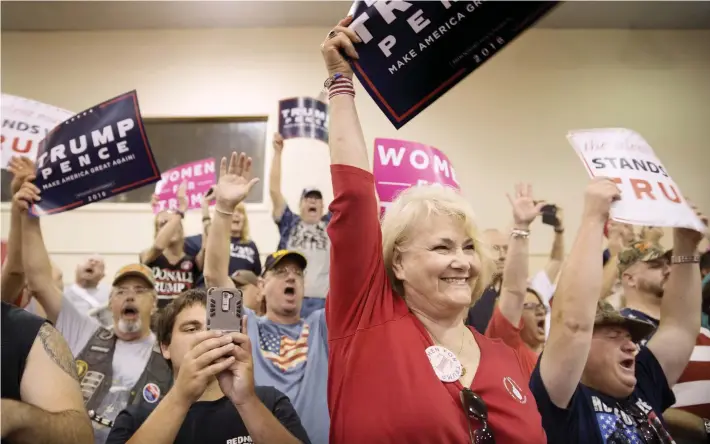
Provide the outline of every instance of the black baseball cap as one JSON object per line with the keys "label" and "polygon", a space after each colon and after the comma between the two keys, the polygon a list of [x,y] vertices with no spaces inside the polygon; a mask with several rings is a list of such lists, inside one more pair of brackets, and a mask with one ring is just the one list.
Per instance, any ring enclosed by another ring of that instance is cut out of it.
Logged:
{"label": "black baseball cap", "polygon": [[266,258],[262,275],[263,275],[268,271],[274,268],[278,263],[286,258],[291,258],[295,260],[303,270],[307,265],[307,261],[305,257],[301,253],[291,250],[287,250],[283,249],[275,252],[271,254]]}

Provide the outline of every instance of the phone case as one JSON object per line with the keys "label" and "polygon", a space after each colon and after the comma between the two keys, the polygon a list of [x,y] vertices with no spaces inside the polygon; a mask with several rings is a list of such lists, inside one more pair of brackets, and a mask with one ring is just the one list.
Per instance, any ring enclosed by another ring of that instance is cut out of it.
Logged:
{"label": "phone case", "polygon": [[241,332],[243,307],[243,294],[241,290],[233,288],[210,288],[207,293],[207,315],[206,324],[208,330],[220,330],[232,332]]}

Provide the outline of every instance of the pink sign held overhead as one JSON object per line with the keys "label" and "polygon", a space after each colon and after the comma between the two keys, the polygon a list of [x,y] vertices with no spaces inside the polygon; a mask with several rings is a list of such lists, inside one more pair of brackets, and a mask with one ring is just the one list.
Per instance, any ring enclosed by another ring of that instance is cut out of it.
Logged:
{"label": "pink sign held overhead", "polygon": [[376,188],[382,208],[386,208],[397,196],[400,192],[414,185],[433,183],[450,186],[456,189],[460,189],[453,167],[445,154],[433,147],[421,143],[391,139],[377,138],[375,141],[373,174],[375,178]]}
{"label": "pink sign held overhead", "polygon": [[161,179],[156,185],[155,193],[158,198],[158,203],[153,209],[154,213],[166,210],[178,208],[178,201],[177,196],[178,188],[182,182],[186,182],[187,187],[186,192],[188,203],[188,210],[193,209],[200,208],[201,204],[201,199],[216,182],[215,162],[215,158],[206,158],[198,161],[187,163],[166,171],[162,173]]}

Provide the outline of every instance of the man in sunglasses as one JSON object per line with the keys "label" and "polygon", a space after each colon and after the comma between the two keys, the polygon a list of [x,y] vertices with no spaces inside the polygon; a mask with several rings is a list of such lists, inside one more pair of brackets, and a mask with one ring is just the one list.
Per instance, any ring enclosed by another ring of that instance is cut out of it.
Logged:
{"label": "man in sunglasses", "polygon": [[588,187],[585,194],[584,211],[579,230],[557,288],[553,310],[550,335],[537,366],[533,372],[530,383],[550,443],[673,443],[660,414],[676,402],[671,387],[677,382],[690,357],[700,325],[700,309],[701,296],[697,249],[703,234],[687,229],[674,229],[674,247],[669,276],[664,288],[660,324],[653,337],[644,347],[636,345],[653,330],[653,324],[623,316],[605,302],[598,303],[602,285],[602,265],[598,259],[598,251],[603,239],[603,230],[613,201],[620,200],[620,190],[611,179],[596,179]]}

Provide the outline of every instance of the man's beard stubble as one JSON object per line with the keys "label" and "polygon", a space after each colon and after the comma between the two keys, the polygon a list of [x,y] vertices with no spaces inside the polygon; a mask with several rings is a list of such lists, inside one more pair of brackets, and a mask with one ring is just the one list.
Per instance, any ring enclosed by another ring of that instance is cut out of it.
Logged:
{"label": "man's beard stubble", "polygon": [[134,321],[127,321],[121,318],[116,326],[116,328],[120,331],[128,334],[132,333],[136,333],[140,331],[142,326],[142,322],[140,318]]}

